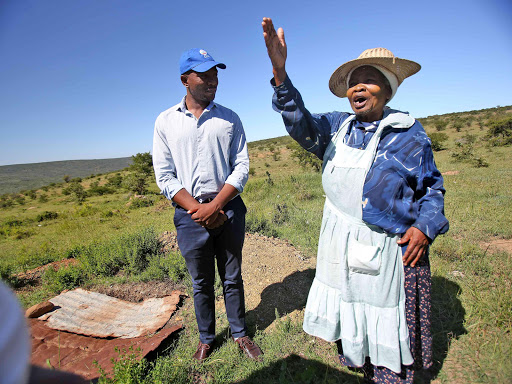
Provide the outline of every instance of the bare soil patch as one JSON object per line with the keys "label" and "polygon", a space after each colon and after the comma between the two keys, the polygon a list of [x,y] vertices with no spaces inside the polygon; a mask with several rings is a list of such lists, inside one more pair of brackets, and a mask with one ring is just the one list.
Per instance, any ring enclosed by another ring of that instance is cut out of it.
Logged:
{"label": "bare soil patch", "polygon": [[494,240],[490,242],[485,242],[481,243],[481,248],[490,252],[498,252],[500,251],[505,252],[512,255],[512,239],[501,239],[497,240]]}

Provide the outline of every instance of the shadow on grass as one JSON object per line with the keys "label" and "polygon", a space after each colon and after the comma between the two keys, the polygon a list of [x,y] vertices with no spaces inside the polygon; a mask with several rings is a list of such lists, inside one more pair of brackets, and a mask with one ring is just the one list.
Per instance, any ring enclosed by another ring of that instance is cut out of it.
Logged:
{"label": "shadow on grass", "polygon": [[265,383],[277,383],[281,384],[296,383],[306,384],[327,383],[363,383],[362,377],[346,373],[314,360],[309,360],[293,354],[283,359],[279,360],[267,367],[253,373],[244,380],[236,382],[244,384]]}
{"label": "shadow on grass", "polygon": [[[429,383],[431,379],[437,377],[443,366],[451,341],[467,333],[463,325],[465,315],[465,311],[459,299],[461,289],[459,285],[443,277],[436,276],[432,277],[432,324],[433,346],[433,367],[425,372],[418,372],[415,383]],[[271,284],[262,291],[260,304],[252,310],[247,312],[246,318],[250,329],[254,334],[254,328],[262,330],[267,328],[276,318],[276,312],[281,317],[296,310],[304,308],[309,290],[315,274],[314,268],[303,271],[298,271],[286,277],[282,282]],[[354,383],[361,382],[362,378],[344,373],[316,361],[304,359],[296,355],[292,355],[284,359],[280,360],[269,367],[254,373],[241,383],[256,383],[264,381],[270,383],[305,383],[330,382]],[[222,341],[228,338],[229,329],[225,329],[219,337]],[[310,376],[316,378],[310,380]]]}
{"label": "shadow on grass", "polygon": [[460,286],[454,282],[439,276],[432,277],[432,324],[433,346],[433,359],[434,363],[431,369],[432,376],[436,377],[442,369],[445,358],[446,359],[451,341],[467,333],[463,325],[465,315],[465,311],[458,297],[459,297],[461,290]]}
{"label": "shadow on grass", "polygon": [[260,330],[264,330],[276,319],[276,315],[280,317],[284,316],[296,310],[304,309],[307,298],[315,273],[315,269],[308,269],[303,271],[298,271],[291,274],[284,278],[282,282],[271,284],[264,289],[261,294],[261,300],[257,307],[247,312],[246,317],[248,324],[255,326]]}

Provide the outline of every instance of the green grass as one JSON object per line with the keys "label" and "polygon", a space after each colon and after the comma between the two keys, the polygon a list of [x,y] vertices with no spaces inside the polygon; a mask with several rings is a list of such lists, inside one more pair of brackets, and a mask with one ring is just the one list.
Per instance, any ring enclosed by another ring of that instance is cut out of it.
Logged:
{"label": "green grass", "polygon": [[[439,383],[508,383],[512,381],[512,255],[504,252],[491,252],[482,243],[500,239],[512,239],[512,147],[488,147],[484,139],[490,122],[511,115],[512,107],[427,117],[422,121],[428,133],[437,132],[436,121],[446,121],[444,149],[434,153],[438,168],[445,173],[446,214],[450,222],[450,231],[436,240],[431,249],[433,296],[434,376]],[[120,190],[116,194],[88,197],[84,205],[78,205],[71,196],[62,195],[60,185],[36,191],[36,198],[26,197],[0,209],[0,277],[16,284],[15,274],[71,255],[81,262],[44,275],[45,283],[40,289],[24,291],[19,296],[25,306],[47,299],[63,288],[96,284],[115,284],[120,282],[171,278],[177,280],[182,279],[191,294],[191,289],[180,255],[161,255],[155,242],[157,234],[172,229],[172,208],[157,195],[157,186],[153,182],[150,187],[152,205],[144,203],[129,204],[129,194]],[[302,331],[300,317],[284,317],[264,332],[249,324],[250,330],[266,354],[262,363],[244,359],[229,338],[225,314],[218,314],[218,348],[204,364],[196,364],[190,360],[198,339],[191,299],[183,309],[185,327],[176,342],[154,359],[139,362],[131,355],[137,351],[121,352],[114,382],[125,383],[263,383],[360,383],[361,375],[338,366],[335,345],[310,337]],[[315,257],[324,198],[319,173],[299,167],[290,154],[290,137],[281,137],[248,144],[253,172],[242,196],[248,208],[247,230],[286,239],[308,256]],[[477,136],[471,155],[485,159],[488,167],[478,167],[475,162],[457,160],[452,155],[457,149],[457,142],[469,134]],[[104,176],[83,181],[86,191],[94,181],[105,182]],[[47,202],[38,197],[47,195]],[[104,377],[100,382],[111,382]]]}

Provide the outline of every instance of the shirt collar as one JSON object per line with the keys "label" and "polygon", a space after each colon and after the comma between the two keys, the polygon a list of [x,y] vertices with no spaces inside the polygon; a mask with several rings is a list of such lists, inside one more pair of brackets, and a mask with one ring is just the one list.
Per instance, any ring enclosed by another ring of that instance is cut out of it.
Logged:
{"label": "shirt collar", "polygon": [[[186,106],[185,99],[186,101],[186,96],[184,96],[181,101],[178,105],[177,107],[177,111],[184,112],[184,113],[189,112]],[[205,109],[205,111],[209,111],[216,107],[217,105],[213,100]]]}
{"label": "shirt collar", "polygon": [[381,121],[382,120],[378,120],[373,122],[361,122],[357,120],[354,120],[354,127],[357,128],[362,129],[366,131],[372,130],[377,128]]}

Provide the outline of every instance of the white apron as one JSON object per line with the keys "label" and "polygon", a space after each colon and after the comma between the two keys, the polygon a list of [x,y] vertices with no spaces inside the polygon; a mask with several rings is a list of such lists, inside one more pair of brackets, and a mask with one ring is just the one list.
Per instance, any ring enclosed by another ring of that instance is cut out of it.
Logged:
{"label": "white apron", "polygon": [[364,181],[374,159],[383,128],[390,123],[388,118],[382,120],[364,151],[350,147],[342,142],[354,115],[344,122],[325,151],[322,181],[326,196],[318,250],[316,275],[309,293],[305,311],[303,328],[305,332],[329,341],[341,340],[345,359],[354,366],[362,366],[368,355],[373,365],[386,367],[395,372],[401,372],[401,365],[413,364],[413,358],[409,348],[409,339],[405,313],[404,273],[401,250],[396,241],[398,236],[386,233],[378,227],[367,224],[362,219],[362,210],[365,203],[362,199]]}

